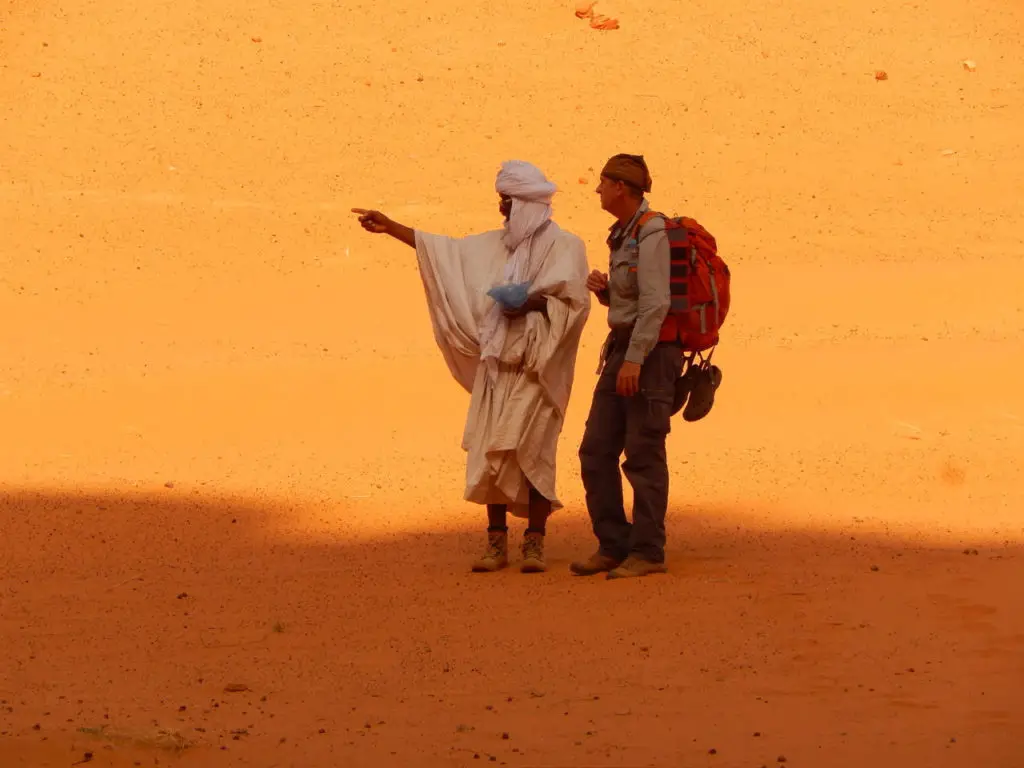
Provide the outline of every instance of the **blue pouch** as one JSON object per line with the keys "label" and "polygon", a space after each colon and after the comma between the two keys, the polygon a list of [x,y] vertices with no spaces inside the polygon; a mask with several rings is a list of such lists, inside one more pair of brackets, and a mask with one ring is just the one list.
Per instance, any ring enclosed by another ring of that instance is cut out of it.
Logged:
{"label": "blue pouch", "polygon": [[528,298],[528,293],[529,283],[517,283],[496,286],[488,291],[486,294],[505,307],[511,309],[517,309],[523,306]]}

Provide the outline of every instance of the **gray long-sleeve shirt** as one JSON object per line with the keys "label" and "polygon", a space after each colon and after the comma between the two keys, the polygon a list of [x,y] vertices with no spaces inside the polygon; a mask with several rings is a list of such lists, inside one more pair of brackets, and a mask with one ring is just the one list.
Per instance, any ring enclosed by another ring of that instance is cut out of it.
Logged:
{"label": "gray long-sleeve shirt", "polygon": [[627,226],[621,227],[616,223],[610,228],[611,244],[608,291],[598,299],[609,306],[608,323],[612,329],[633,327],[625,359],[641,365],[657,343],[661,328],[671,306],[670,283],[670,246],[664,230],[664,220],[657,216],[641,227],[636,242],[630,236],[636,222],[650,207],[645,199]]}

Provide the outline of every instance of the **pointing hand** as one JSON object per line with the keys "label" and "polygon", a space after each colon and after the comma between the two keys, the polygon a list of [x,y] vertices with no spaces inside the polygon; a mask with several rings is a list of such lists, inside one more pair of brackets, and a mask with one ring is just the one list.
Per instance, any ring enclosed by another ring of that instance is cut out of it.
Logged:
{"label": "pointing hand", "polygon": [[358,221],[366,231],[376,234],[384,233],[388,232],[391,222],[389,218],[379,211],[354,208],[351,211],[359,215]]}

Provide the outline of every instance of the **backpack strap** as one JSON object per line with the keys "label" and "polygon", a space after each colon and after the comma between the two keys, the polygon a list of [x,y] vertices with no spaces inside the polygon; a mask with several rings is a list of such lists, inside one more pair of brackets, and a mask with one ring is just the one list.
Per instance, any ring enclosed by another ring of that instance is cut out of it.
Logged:
{"label": "backpack strap", "polygon": [[639,217],[631,233],[631,238],[639,243],[640,242],[639,233],[643,226],[656,218],[661,218],[667,221],[667,217],[658,211],[648,210]]}

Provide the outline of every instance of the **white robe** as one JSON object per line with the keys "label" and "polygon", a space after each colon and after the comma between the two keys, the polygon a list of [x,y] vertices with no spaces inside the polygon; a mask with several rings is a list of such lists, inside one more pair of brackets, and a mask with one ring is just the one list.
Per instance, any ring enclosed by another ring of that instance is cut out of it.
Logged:
{"label": "white robe", "polygon": [[468,452],[464,499],[481,504],[508,504],[511,515],[528,517],[529,483],[557,509],[562,506],[556,495],[556,449],[572,387],[577,351],[590,308],[590,297],[585,285],[588,272],[584,241],[550,221],[533,236],[530,261],[538,266],[529,293],[546,297],[547,318],[537,311],[510,321],[502,347],[497,376],[491,376],[480,359],[480,327],[494,302],[485,292],[504,281],[504,270],[510,254],[500,229],[458,239],[416,231],[416,251],[435,339],[455,380],[472,395],[461,447]]}

